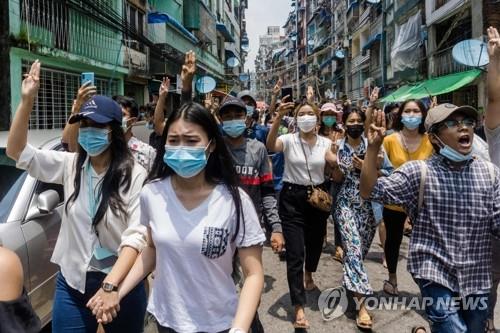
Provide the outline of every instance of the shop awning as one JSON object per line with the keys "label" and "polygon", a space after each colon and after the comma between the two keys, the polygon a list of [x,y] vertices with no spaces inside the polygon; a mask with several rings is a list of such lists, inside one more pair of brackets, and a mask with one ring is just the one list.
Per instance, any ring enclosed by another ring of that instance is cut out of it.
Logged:
{"label": "shop awning", "polygon": [[181,23],[171,16],[166,13],[156,12],[149,12],[147,17],[148,19],[148,24],[152,24],[165,23],[170,25],[181,32],[186,37],[196,44],[199,42],[195,35],[185,28]]}
{"label": "shop awning", "polygon": [[448,75],[434,78],[417,83],[414,85],[407,85],[400,88],[398,90],[382,99],[383,102],[400,102],[409,99],[419,99],[431,96],[435,96],[452,92],[473,82],[477,77],[481,75],[482,71],[478,69],[474,69],[468,71],[455,73]]}

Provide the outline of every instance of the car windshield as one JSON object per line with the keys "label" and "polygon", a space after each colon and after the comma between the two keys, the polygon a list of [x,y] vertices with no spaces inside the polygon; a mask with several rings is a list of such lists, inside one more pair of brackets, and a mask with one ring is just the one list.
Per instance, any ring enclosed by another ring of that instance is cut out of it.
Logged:
{"label": "car windshield", "polygon": [[20,190],[26,178],[27,174],[25,171],[17,169],[15,166],[8,165],[4,165],[0,164],[0,173],[3,177],[0,177],[0,224],[6,221],[14,204]]}

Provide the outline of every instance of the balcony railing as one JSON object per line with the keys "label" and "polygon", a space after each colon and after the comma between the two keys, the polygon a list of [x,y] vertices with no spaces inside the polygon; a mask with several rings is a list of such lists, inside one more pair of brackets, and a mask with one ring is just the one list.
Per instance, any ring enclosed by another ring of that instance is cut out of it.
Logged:
{"label": "balcony railing", "polygon": [[368,49],[366,52],[365,50],[365,55],[361,54],[357,56],[352,59],[351,64],[353,71],[354,71],[360,66],[370,60],[370,52]]}
{"label": "balcony railing", "polygon": [[433,76],[440,76],[449,74],[457,72],[461,72],[466,71],[471,68],[461,65],[454,60],[452,54],[452,50],[451,48],[439,52],[434,54],[432,64],[431,72]]}
{"label": "balcony railing", "polygon": [[[38,47],[65,51],[72,54],[83,56],[90,59],[108,63],[115,64],[117,60],[117,56],[120,50],[122,36],[121,32],[111,29],[89,16],[76,11],[68,7],[61,2],[54,2],[46,0],[42,0],[37,2],[29,1],[27,4],[23,3],[21,14],[21,32],[18,37],[21,40],[23,35],[28,35],[28,26],[29,32],[30,42]],[[122,58],[119,58],[117,64],[122,65]]]}
{"label": "balcony railing", "polygon": [[359,23],[360,25],[367,21],[370,15],[371,6],[367,6],[367,7],[359,17]]}

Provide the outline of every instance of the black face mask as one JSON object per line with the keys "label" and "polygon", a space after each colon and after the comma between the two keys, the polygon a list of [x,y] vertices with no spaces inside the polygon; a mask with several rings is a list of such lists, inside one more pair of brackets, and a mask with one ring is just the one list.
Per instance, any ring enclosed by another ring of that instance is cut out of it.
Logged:
{"label": "black face mask", "polygon": [[363,133],[364,131],[364,125],[360,124],[356,124],[358,125],[347,125],[347,133],[350,137],[354,139],[358,139]]}

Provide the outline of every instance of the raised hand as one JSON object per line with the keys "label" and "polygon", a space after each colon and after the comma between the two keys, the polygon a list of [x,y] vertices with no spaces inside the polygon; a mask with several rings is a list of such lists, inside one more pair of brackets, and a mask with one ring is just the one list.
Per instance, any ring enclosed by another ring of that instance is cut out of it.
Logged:
{"label": "raised hand", "polygon": [[39,60],[35,60],[30,69],[29,73],[24,75],[24,80],[22,81],[21,92],[22,98],[30,99],[34,99],[36,96],[39,88],[40,82],[40,68],[41,64]]}
{"label": "raised hand", "polygon": [[184,83],[188,84],[190,88],[190,86],[196,70],[196,57],[194,51],[189,50],[185,55],[185,61],[183,66],[182,67],[181,75],[181,79],[183,83],[183,88],[188,88],[184,86]]}
{"label": "raised hand", "polygon": [[92,86],[90,81],[87,81],[80,87],[77,93],[77,97],[72,107],[72,114],[75,114],[79,112],[81,108],[93,95],[97,94],[97,88],[94,86]]}
{"label": "raised hand", "polygon": [[167,96],[169,91],[170,85],[170,79],[167,77],[163,77],[163,79],[159,89],[159,94],[160,98],[163,98]]}
{"label": "raised hand", "polygon": [[500,35],[497,29],[492,27],[487,28],[488,40],[488,52],[490,60],[491,63],[491,61],[495,61],[500,62]]}
{"label": "raised hand", "polygon": [[278,113],[281,118],[286,115],[292,110],[294,109],[295,105],[295,103],[293,102],[289,102],[280,104],[277,110]]}
{"label": "raised hand", "polygon": [[314,90],[312,86],[308,86],[307,89],[306,97],[308,102],[311,103],[314,101]]}
{"label": "raised hand", "polygon": [[379,98],[380,87],[376,87],[375,86],[371,93],[370,98],[370,104],[374,104]]}
{"label": "raised hand", "polygon": [[436,107],[438,105],[437,98],[436,96],[433,96],[431,100],[431,102],[430,109]]}
{"label": "raised hand", "polygon": [[276,84],[273,89],[273,95],[276,96],[279,94],[282,88],[282,86],[283,82],[281,78],[280,78]]}
{"label": "raised hand", "polygon": [[372,122],[371,123],[366,134],[367,135],[368,145],[370,146],[379,148],[382,145],[385,134],[386,129],[385,116],[383,111],[378,110],[373,112]]}

